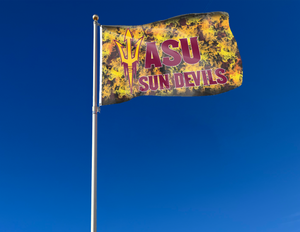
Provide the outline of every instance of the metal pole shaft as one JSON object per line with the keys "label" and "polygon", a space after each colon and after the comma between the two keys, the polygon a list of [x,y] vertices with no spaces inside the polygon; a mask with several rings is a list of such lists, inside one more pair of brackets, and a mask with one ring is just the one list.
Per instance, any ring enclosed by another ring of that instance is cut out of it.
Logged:
{"label": "metal pole shaft", "polygon": [[94,21],[94,25],[93,46],[93,97],[92,120],[92,166],[91,189],[91,232],[96,232],[97,230],[97,115],[97,80],[97,63],[98,65],[97,58],[97,52],[98,48],[97,44],[98,40],[98,26],[97,19],[98,21],[98,16],[94,15],[93,17]]}

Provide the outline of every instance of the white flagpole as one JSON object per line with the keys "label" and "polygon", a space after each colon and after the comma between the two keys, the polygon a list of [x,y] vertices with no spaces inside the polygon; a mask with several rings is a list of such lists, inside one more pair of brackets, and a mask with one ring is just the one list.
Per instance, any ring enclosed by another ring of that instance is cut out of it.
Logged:
{"label": "white flagpole", "polygon": [[94,24],[93,47],[93,96],[92,119],[92,166],[91,189],[91,232],[96,232],[97,230],[97,115],[98,111],[97,98],[97,76],[98,70],[97,63],[98,65],[97,58],[98,52],[97,54],[98,46],[97,47],[98,39],[98,21],[99,17],[97,15],[93,15]]}

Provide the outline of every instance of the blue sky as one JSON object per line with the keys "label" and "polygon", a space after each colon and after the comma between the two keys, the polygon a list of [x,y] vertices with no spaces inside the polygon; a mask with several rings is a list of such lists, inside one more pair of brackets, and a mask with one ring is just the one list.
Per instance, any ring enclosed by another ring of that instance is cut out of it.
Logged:
{"label": "blue sky", "polygon": [[0,232],[81,232],[90,230],[91,133],[93,14],[98,14],[102,25],[134,25],[148,23],[184,14],[218,11],[229,12],[231,29],[237,41],[243,62],[244,76],[243,86],[229,92],[214,96],[185,98],[175,97],[139,97],[125,103],[102,107],[98,128],[98,231],[109,232],[281,232],[300,232],[300,166],[299,87],[300,83],[298,67],[299,57],[299,1],[214,1],[184,1],[0,1],[0,101],[1,105],[0,124]]}

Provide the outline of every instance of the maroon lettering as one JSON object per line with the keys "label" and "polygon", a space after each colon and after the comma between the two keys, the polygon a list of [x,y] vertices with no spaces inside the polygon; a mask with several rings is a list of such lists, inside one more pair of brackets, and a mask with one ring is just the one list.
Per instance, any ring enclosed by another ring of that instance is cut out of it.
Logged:
{"label": "maroon lettering", "polygon": [[152,91],[156,91],[158,88],[158,80],[157,75],[153,75],[155,76],[149,76],[149,82],[150,88]]}
{"label": "maroon lettering", "polygon": [[147,43],[146,51],[145,62],[145,67],[146,69],[150,69],[153,64],[155,68],[156,67],[162,67],[162,65],[160,59],[155,42],[151,42]]}
{"label": "maroon lettering", "polygon": [[207,86],[208,85],[207,78],[205,70],[203,70],[201,71],[203,80],[204,86]]}
{"label": "maroon lettering", "polygon": [[192,51],[193,57],[192,59],[189,51],[189,47],[188,43],[187,38],[180,39],[182,52],[183,58],[184,61],[189,64],[195,64],[200,61],[200,52],[198,44],[197,37],[192,37],[191,39],[190,37]]}
{"label": "maroon lettering", "polygon": [[139,87],[140,91],[145,92],[149,90],[149,85],[145,82],[149,80],[148,79],[146,76],[143,76],[139,78],[139,84],[141,85],[143,85]]}
{"label": "maroon lettering", "polygon": [[[180,88],[184,86],[183,74],[181,73],[175,73],[174,76],[175,84],[175,88]],[[180,82],[179,80],[180,78]]]}
{"label": "maroon lettering", "polygon": [[160,87],[161,90],[164,89],[164,85],[166,89],[170,89],[169,78],[168,74],[165,74],[165,78],[164,79],[163,75],[159,75],[159,79]]}
{"label": "maroon lettering", "polygon": [[185,83],[186,88],[187,87],[191,87],[195,86],[194,83],[189,83],[191,78],[191,77],[188,76],[191,75],[192,75],[194,78],[195,74],[194,72],[186,72],[184,73]]}
{"label": "maroon lettering", "polygon": [[195,86],[200,86],[200,78],[201,72],[199,71],[197,71],[197,75],[193,75],[194,80],[195,84]]}
{"label": "maroon lettering", "polygon": [[182,59],[180,54],[179,53],[175,51],[170,49],[169,46],[170,44],[173,48],[177,48],[179,43],[178,41],[170,39],[171,40],[167,40],[162,43],[161,47],[164,53],[172,57],[173,58],[171,61],[170,57],[164,57],[163,60],[163,64],[167,66],[175,66],[179,65]]}
{"label": "maroon lettering", "polygon": [[211,70],[209,70],[211,69],[207,70],[209,80],[210,84],[210,85],[214,85],[217,84],[217,81],[214,81],[213,79]]}
{"label": "maroon lettering", "polygon": [[219,68],[215,70],[215,75],[220,78],[222,79],[220,80],[221,79],[217,79],[217,82],[220,84],[225,84],[227,81],[228,80],[226,76],[225,76],[220,73],[225,73],[225,70],[223,68]]}

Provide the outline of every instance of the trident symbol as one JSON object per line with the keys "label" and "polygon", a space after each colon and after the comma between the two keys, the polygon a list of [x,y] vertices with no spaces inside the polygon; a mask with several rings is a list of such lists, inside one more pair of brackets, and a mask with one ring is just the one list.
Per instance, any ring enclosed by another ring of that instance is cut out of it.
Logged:
{"label": "trident symbol", "polygon": [[126,57],[123,49],[124,47],[122,44],[117,41],[115,41],[116,44],[118,48],[121,59],[121,64],[123,65],[124,69],[124,73],[128,80],[130,85],[131,93],[132,95],[132,91],[133,77],[136,77],[137,65],[139,60],[138,56],[139,54],[139,50],[143,37],[140,38],[133,47],[135,47],[136,48],[134,54],[132,54],[132,48],[131,43],[133,40],[133,36],[128,27],[127,29],[124,38],[124,42],[126,42],[127,57]]}

